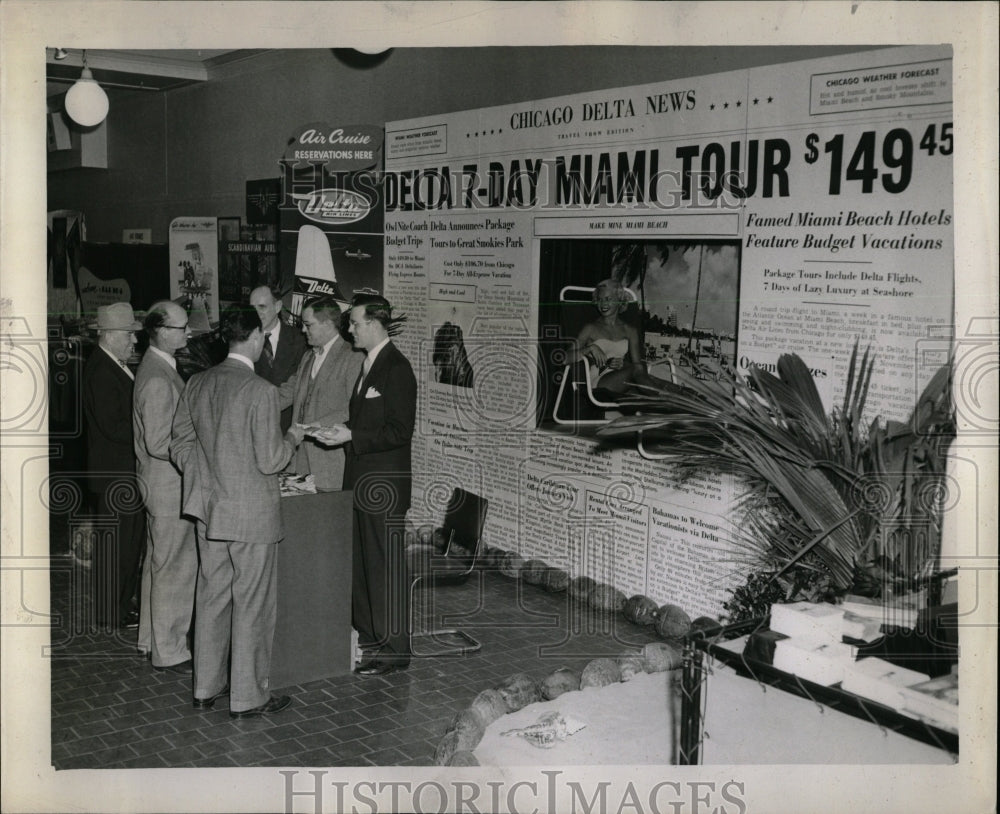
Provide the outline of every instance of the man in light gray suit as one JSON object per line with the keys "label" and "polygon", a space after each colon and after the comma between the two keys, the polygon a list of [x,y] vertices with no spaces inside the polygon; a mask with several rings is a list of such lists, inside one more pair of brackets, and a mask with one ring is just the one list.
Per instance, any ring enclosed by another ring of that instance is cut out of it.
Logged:
{"label": "man in light gray suit", "polygon": [[254,366],[265,341],[259,316],[248,304],[225,309],[221,319],[221,333],[230,350],[224,362],[191,377],[181,397],[174,420],[169,454],[183,472],[183,511],[196,519],[200,561],[196,597],[194,673],[194,708],[211,709],[218,698],[230,693],[230,718],[248,718],[280,712],[292,702],[288,696],[273,696],[268,687],[276,612],[276,545],[283,537],[278,476],[304,435],[295,425],[282,438],[277,388],[254,373]]}
{"label": "man in light gray suit", "polygon": [[138,475],[147,517],[147,543],[142,575],[138,649],[150,654],[154,669],[186,674],[192,673],[191,653],[187,638],[191,626],[198,563],[194,523],[181,515],[181,475],[169,459],[172,421],[184,384],[176,369],[175,353],[187,344],[188,318],[184,309],[172,301],[158,301],[151,306],[143,323],[150,342],[136,373],[132,407],[133,433]]}
{"label": "man in light gray suit", "polygon": [[[301,317],[306,340],[311,349],[304,354],[295,373],[279,388],[281,409],[293,405],[293,422],[305,425],[320,425],[328,427],[348,421],[350,398],[362,366],[364,354],[355,351],[352,345],[340,335],[341,309],[337,301],[330,297],[311,301],[303,308]],[[342,489],[345,460],[343,447],[322,446],[308,439],[298,449],[291,468],[299,474],[312,474],[318,492]]]}

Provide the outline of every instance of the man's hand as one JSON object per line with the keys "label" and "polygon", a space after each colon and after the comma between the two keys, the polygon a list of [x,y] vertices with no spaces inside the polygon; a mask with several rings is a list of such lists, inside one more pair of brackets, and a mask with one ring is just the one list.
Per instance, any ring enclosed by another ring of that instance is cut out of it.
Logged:
{"label": "man's hand", "polygon": [[310,429],[309,434],[314,440],[326,446],[339,446],[351,440],[352,436],[351,431],[344,424],[336,424],[329,428],[319,427]]}
{"label": "man's hand", "polygon": [[286,433],[286,437],[290,437],[294,445],[298,446],[302,441],[305,436],[307,428],[303,425],[299,424],[293,424]]}

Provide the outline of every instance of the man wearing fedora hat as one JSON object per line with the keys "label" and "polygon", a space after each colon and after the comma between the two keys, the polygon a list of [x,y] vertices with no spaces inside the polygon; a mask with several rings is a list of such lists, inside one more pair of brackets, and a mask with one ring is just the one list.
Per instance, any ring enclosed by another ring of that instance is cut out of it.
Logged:
{"label": "man wearing fedora hat", "polygon": [[143,505],[137,481],[133,444],[132,403],[134,377],[126,363],[135,348],[135,332],[141,327],[128,302],[120,302],[98,307],[96,321],[89,326],[97,331],[98,343],[85,365],[82,382],[82,396],[87,442],[88,488],[92,498],[92,507],[99,515],[112,518],[109,535],[100,535],[95,549],[92,569],[95,618],[98,625],[111,628],[137,626],[136,591],[138,583],[138,568],[145,532]]}

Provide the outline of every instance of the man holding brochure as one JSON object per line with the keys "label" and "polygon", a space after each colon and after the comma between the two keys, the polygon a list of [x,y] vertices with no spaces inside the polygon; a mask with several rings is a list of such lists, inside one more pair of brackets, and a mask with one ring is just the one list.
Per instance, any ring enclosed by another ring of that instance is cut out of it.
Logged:
{"label": "man holding brochure", "polygon": [[362,647],[375,653],[355,670],[359,675],[382,675],[407,668],[410,660],[409,621],[409,590],[403,553],[404,518],[411,501],[411,445],[416,413],[416,380],[409,362],[390,339],[390,332],[402,319],[393,317],[390,303],[382,296],[366,294],[355,296],[351,307],[349,331],[356,347],[367,352],[350,400],[348,423],[316,430],[311,434],[326,444],[346,444],[345,489],[354,489],[353,595],[352,604],[353,625],[359,632]]}

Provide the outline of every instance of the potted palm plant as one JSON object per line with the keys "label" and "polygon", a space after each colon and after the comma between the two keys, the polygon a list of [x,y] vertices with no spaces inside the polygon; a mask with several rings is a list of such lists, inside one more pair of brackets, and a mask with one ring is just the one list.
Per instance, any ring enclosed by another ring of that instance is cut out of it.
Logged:
{"label": "potted palm plant", "polygon": [[636,385],[622,404],[635,412],[612,421],[597,432],[606,439],[638,438],[644,452],[671,461],[681,479],[709,472],[733,475],[741,488],[734,543],[747,577],[726,604],[730,622],[762,614],[772,601],[828,598],[849,592],[886,598],[912,588],[935,570],[939,549],[946,452],[955,435],[950,364],[940,368],[929,381],[907,421],[866,420],[864,414],[874,362],[869,350],[860,357],[855,343],[842,404],[828,415],[806,364],[794,353],[779,358],[776,375],[753,366],[746,377],[727,369],[677,368],[674,383],[656,387]]}

